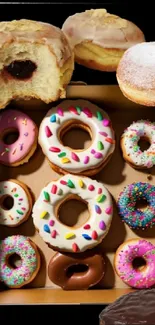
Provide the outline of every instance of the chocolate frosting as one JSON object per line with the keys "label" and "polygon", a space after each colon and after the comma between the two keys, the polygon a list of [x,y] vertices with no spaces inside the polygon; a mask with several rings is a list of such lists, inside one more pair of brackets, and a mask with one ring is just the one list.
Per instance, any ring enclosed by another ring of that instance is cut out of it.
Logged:
{"label": "chocolate frosting", "polygon": [[138,290],[125,295],[118,299],[113,303],[103,310],[99,316],[100,321],[100,325],[155,325],[155,289],[147,289],[145,290]]}

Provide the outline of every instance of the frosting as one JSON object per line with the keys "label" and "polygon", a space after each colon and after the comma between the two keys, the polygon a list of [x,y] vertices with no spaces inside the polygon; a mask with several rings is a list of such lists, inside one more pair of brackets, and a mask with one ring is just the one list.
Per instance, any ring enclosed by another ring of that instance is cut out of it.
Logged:
{"label": "frosting", "polygon": [[[138,120],[137,122],[133,122],[124,132],[122,136],[123,141],[122,142],[122,149],[125,154],[130,160],[133,164],[137,166],[150,168],[151,167],[155,164],[155,123],[151,122],[147,120]],[[150,144],[150,147],[146,150],[142,152],[138,144],[138,143],[141,138],[145,138],[149,140]]]}
{"label": "frosting", "polygon": [[[40,125],[39,134],[39,142],[45,155],[46,155],[50,162],[71,173],[78,173],[90,169],[94,169],[105,162],[109,155],[113,153],[115,146],[114,133],[108,116],[102,109],[91,103],[85,100],[65,100],[57,106],[50,109]],[[78,150],[72,149],[63,145],[59,138],[62,129],[64,130],[68,122],[72,122],[72,126],[77,123],[86,125],[90,128],[92,135],[92,143],[88,149],[84,150]]]}
{"label": "frosting", "polygon": [[[0,134],[2,135],[0,138],[0,163],[3,163],[9,165],[13,164],[21,160],[28,155],[31,150],[36,138],[36,126],[32,119],[24,113],[20,111],[14,110],[8,109],[10,110],[4,110],[0,115]],[[8,129],[8,131],[12,129],[18,130],[19,134],[19,136],[17,140],[12,144],[5,144],[3,141],[3,135]]]}
{"label": "frosting", "polygon": [[91,41],[95,44],[106,48],[127,49],[137,43],[144,42],[145,40],[144,36],[141,30],[133,23],[127,20],[122,18],[115,15],[109,14],[106,9],[92,9],[79,13],[77,13],[67,18],[62,27],[62,29],[67,36],[70,42],[73,47],[78,44],[84,41]]}
{"label": "frosting", "polygon": [[[80,252],[97,245],[105,236],[109,229],[111,223],[113,211],[112,199],[107,189],[103,185],[103,184],[91,179],[85,177],[82,179],[78,176],[68,174],[56,181],[50,182],[47,186],[43,188],[33,207],[33,212],[32,216],[35,227],[39,230],[40,235],[46,243],[65,251],[76,252]],[[90,213],[89,220],[82,226],[77,228],[75,227],[69,227],[61,223],[58,218],[55,209],[59,203],[72,194],[77,195],[88,204],[88,209]]]}
{"label": "frosting", "polygon": [[[155,186],[145,183],[137,182],[139,183],[134,183],[129,185],[125,187],[123,191],[120,193],[118,201],[118,207],[119,213],[123,221],[127,223],[131,228],[142,228],[151,227],[155,225]],[[144,211],[135,208],[136,204],[136,202],[141,199],[146,200],[148,204]]]}
{"label": "frosting", "polygon": [[[16,182],[10,181],[1,181],[0,184],[0,224],[2,225],[11,226],[15,226],[23,222],[30,212],[31,207],[29,201],[27,194],[23,188],[18,184]],[[1,202],[3,202],[3,198],[7,197],[8,196],[9,196],[13,198],[13,206],[11,209],[7,210],[3,208]]]}
{"label": "frosting", "polygon": [[[38,264],[36,252],[34,248],[32,247],[30,242],[28,238],[24,236],[20,235],[15,235],[17,236],[11,236],[6,238],[0,242],[0,280],[10,287],[19,286],[17,287],[21,287],[26,284],[24,283],[30,282],[30,280],[34,274],[38,267]],[[8,265],[8,256],[15,254],[19,255],[22,261],[21,266],[15,268],[15,269]]]}
{"label": "frosting", "polygon": [[[154,285],[155,283],[155,246],[146,240],[136,239],[127,242],[120,246],[120,247],[116,253],[115,266],[118,273],[118,274],[122,280],[130,286],[138,289],[143,288],[148,288]],[[139,270],[140,269],[134,269],[132,263],[134,259],[139,257],[145,259],[146,265],[143,269]]]}

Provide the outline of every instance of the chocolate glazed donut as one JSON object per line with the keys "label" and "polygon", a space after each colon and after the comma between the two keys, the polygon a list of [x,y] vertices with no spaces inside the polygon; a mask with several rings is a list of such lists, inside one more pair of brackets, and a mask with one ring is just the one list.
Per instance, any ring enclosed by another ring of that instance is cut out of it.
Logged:
{"label": "chocolate glazed donut", "polygon": [[64,290],[85,290],[92,286],[96,284],[101,280],[104,275],[105,271],[105,263],[102,255],[98,253],[81,254],[80,257],[73,254],[66,254],[56,253],[51,259],[48,266],[48,275],[51,281],[62,288]]}

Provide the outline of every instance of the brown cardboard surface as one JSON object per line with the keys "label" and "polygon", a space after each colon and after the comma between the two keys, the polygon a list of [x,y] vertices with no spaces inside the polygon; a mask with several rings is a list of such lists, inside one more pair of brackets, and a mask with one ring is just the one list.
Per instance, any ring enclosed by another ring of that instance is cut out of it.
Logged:
{"label": "brown cardboard surface", "polygon": [[[102,182],[108,188],[114,199],[114,214],[112,224],[108,234],[98,248],[102,251],[105,256],[106,266],[106,273],[104,278],[95,288],[104,289],[120,288],[124,289],[128,288],[118,277],[115,273],[113,267],[113,261],[115,252],[118,246],[124,241],[130,238],[137,238],[135,237],[146,238],[155,244],[155,228],[143,231],[134,231],[122,223],[117,213],[115,201],[116,201],[120,192],[124,186],[135,181],[141,181],[155,183],[155,169],[139,171],[135,170],[124,162],[120,149],[119,143],[120,137],[124,129],[137,119],[146,119],[155,120],[155,113],[154,108],[144,107],[133,103],[125,98],[120,91],[118,86],[96,86],[72,85],[68,87],[67,94],[67,98],[83,98],[91,101],[97,104],[101,107],[109,114],[116,134],[116,149],[110,161],[99,174],[93,177]],[[18,167],[12,167],[0,166],[0,180],[11,178],[17,179],[23,181],[31,190],[36,200],[42,188],[50,181],[59,177],[50,167],[48,162],[44,156],[40,147],[38,146],[37,150],[28,163]],[[18,234],[22,234],[30,237],[38,246],[40,250],[42,258],[41,270],[36,278],[28,287],[42,288],[46,287],[52,289],[59,288],[49,281],[47,273],[47,269],[50,258],[55,254],[43,241],[38,234],[33,225],[31,216],[28,221],[15,228],[12,228],[0,226],[0,238],[2,239],[9,235]],[[36,104],[32,110],[29,104],[24,110],[37,124],[38,126],[49,108],[56,105],[54,104],[50,105],[39,105],[38,109]],[[74,145],[74,138],[80,142],[85,140],[85,146],[87,146],[90,140],[84,133],[73,131],[72,136],[68,135],[65,140],[67,144]],[[84,217],[87,218],[88,214],[83,207],[74,202],[74,205],[68,207],[71,215],[76,209],[80,214],[79,223],[80,225]],[[64,208],[61,214],[61,219],[65,218],[65,213],[66,209]],[[148,181],[148,177],[151,173],[152,179]],[[78,217],[74,215],[75,219]],[[24,295],[24,289],[22,291]]]}

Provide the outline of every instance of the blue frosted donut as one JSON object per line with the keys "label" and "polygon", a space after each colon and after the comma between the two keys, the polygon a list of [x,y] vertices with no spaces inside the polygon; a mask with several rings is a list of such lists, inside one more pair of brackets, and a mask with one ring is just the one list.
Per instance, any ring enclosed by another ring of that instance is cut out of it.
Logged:
{"label": "blue frosted donut", "polygon": [[[128,184],[120,194],[117,203],[118,207],[118,211],[122,221],[129,225],[129,227],[135,229],[146,228],[150,228],[155,225],[155,186],[152,185],[147,183],[137,182],[139,183],[133,183],[129,185]],[[136,208],[136,205],[139,200],[146,200],[147,204],[146,208],[142,210]]]}

